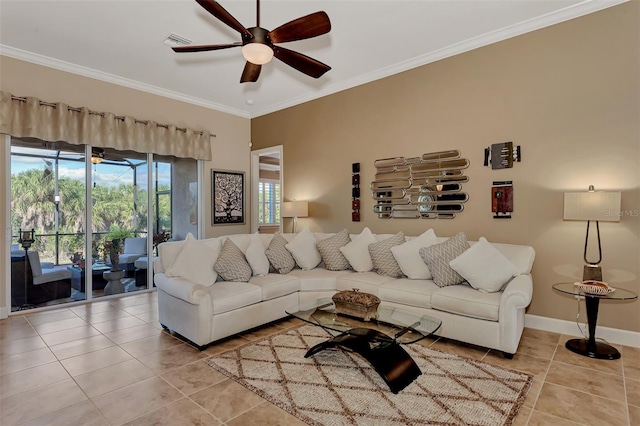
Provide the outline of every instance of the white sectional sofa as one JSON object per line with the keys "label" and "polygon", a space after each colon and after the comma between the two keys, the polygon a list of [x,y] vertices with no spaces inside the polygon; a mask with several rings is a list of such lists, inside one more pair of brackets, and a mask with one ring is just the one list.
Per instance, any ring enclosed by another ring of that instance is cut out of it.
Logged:
{"label": "white sectional sofa", "polygon": [[[315,266],[318,259],[329,261],[311,250],[308,242],[311,237],[314,244],[337,235],[320,233],[312,234],[305,230],[300,234],[281,234],[289,243],[286,248],[298,249],[297,256],[293,256],[299,266],[284,275],[269,269],[269,263],[265,264],[265,248],[270,248],[273,235],[243,234],[203,240],[188,240],[161,244],[154,265],[154,280],[158,289],[159,319],[163,326],[183,336],[201,348],[214,341],[287,316],[285,310],[295,310],[321,297],[329,297],[337,291],[354,289],[378,295],[382,303],[438,318],[443,324],[436,334],[448,338],[502,351],[507,358],[516,352],[524,326],[525,310],[531,300],[533,287],[531,273],[535,252],[531,246],[489,243],[481,238],[481,244],[471,242],[456,261],[465,264],[460,269],[468,279],[460,284],[439,287],[432,279],[418,279],[427,264],[420,259],[419,245],[417,239],[412,246],[393,254],[401,263],[411,278],[402,273],[397,277],[380,274],[385,267],[381,264],[377,271],[328,270],[324,261]],[[236,265],[234,259],[228,266],[229,271],[246,269],[245,263],[249,263],[249,278],[242,281],[222,281],[215,271],[223,262],[221,252],[227,252],[227,238],[243,253],[234,256],[245,258]],[[356,259],[351,252],[349,260],[357,270],[367,270],[366,259]],[[484,282],[484,275],[494,288],[481,291],[471,286],[469,282]],[[383,245],[396,234],[370,236]],[[432,235],[431,246],[436,247],[450,239]],[[300,241],[306,232],[307,248],[300,251]],[[365,232],[359,235],[350,235],[354,247]],[[496,270],[503,270],[508,276],[500,278],[496,281]],[[399,236],[408,243],[416,238]],[[341,248],[343,256],[347,249]]]}

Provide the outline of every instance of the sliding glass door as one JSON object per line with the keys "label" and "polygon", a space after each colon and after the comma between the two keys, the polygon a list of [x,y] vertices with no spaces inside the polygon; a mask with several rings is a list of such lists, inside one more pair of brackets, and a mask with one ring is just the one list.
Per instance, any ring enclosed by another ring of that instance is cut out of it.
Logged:
{"label": "sliding glass door", "polygon": [[[12,310],[16,310],[127,293],[153,288],[153,260],[157,253],[157,245],[171,239],[184,239],[189,232],[198,235],[198,165],[196,160],[167,157],[35,140],[13,138],[11,144],[11,278]],[[34,229],[35,240],[25,252],[20,232]]]}

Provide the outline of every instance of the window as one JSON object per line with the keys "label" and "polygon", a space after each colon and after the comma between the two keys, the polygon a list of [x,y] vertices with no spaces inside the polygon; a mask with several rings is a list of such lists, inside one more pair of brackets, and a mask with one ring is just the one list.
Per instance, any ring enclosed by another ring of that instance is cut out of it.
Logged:
{"label": "window", "polygon": [[281,197],[280,182],[265,180],[260,180],[258,186],[258,214],[259,224],[280,224],[280,207]]}
{"label": "window", "polygon": [[[152,263],[147,252],[150,237],[155,256],[157,244],[168,239],[184,239],[189,232],[198,236],[198,165],[196,160],[121,151],[107,148],[88,148],[59,141],[54,143],[30,139],[12,138],[10,163],[11,209],[11,302],[13,311],[28,305],[37,307],[80,300],[88,300],[106,295],[144,290],[150,288],[148,269]],[[103,273],[114,267],[123,271],[122,288],[105,290],[107,281]],[[20,231],[34,230],[35,240],[28,249],[38,254],[26,257],[20,243]],[[42,275],[50,275],[50,281],[34,284],[27,265],[40,260]],[[118,262],[113,266],[108,245],[120,240]],[[126,251],[124,240],[128,237],[137,237],[147,241],[132,240],[136,251]],[[90,215],[85,204],[89,193],[92,209]],[[87,235],[91,235],[91,247],[87,246]],[[93,286],[86,286],[90,276]]]}

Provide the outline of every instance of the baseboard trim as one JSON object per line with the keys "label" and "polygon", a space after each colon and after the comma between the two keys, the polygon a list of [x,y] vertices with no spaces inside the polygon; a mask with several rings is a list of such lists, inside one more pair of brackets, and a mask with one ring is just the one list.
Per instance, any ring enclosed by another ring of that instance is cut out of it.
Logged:
{"label": "baseboard trim", "polygon": [[0,319],[3,319],[8,318],[8,310],[6,306],[2,306],[4,307],[0,307]]}
{"label": "baseboard trim", "polygon": [[[580,332],[575,322],[534,315],[525,314],[525,327],[541,330],[555,332],[572,336],[580,336]],[[640,332],[636,332],[608,327],[597,326],[596,331],[596,338],[603,339],[611,343],[619,344],[632,347],[640,348]],[[585,323],[584,330],[588,329]]]}

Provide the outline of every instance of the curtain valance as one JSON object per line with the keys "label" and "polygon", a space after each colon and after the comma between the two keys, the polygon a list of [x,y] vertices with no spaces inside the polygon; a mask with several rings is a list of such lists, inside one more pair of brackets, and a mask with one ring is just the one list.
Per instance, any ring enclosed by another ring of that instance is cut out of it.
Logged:
{"label": "curtain valance", "polygon": [[133,151],[141,153],[150,153],[202,160],[211,160],[211,151],[210,134],[206,131],[196,131],[169,125],[159,124],[153,121],[144,121],[125,116],[117,116],[113,113],[92,111],[85,107],[75,108],[62,103],[48,103],[32,97],[18,97],[0,90],[0,133],[18,137],[31,137],[49,141],[63,141],[77,145],[88,144],[99,147]]}

